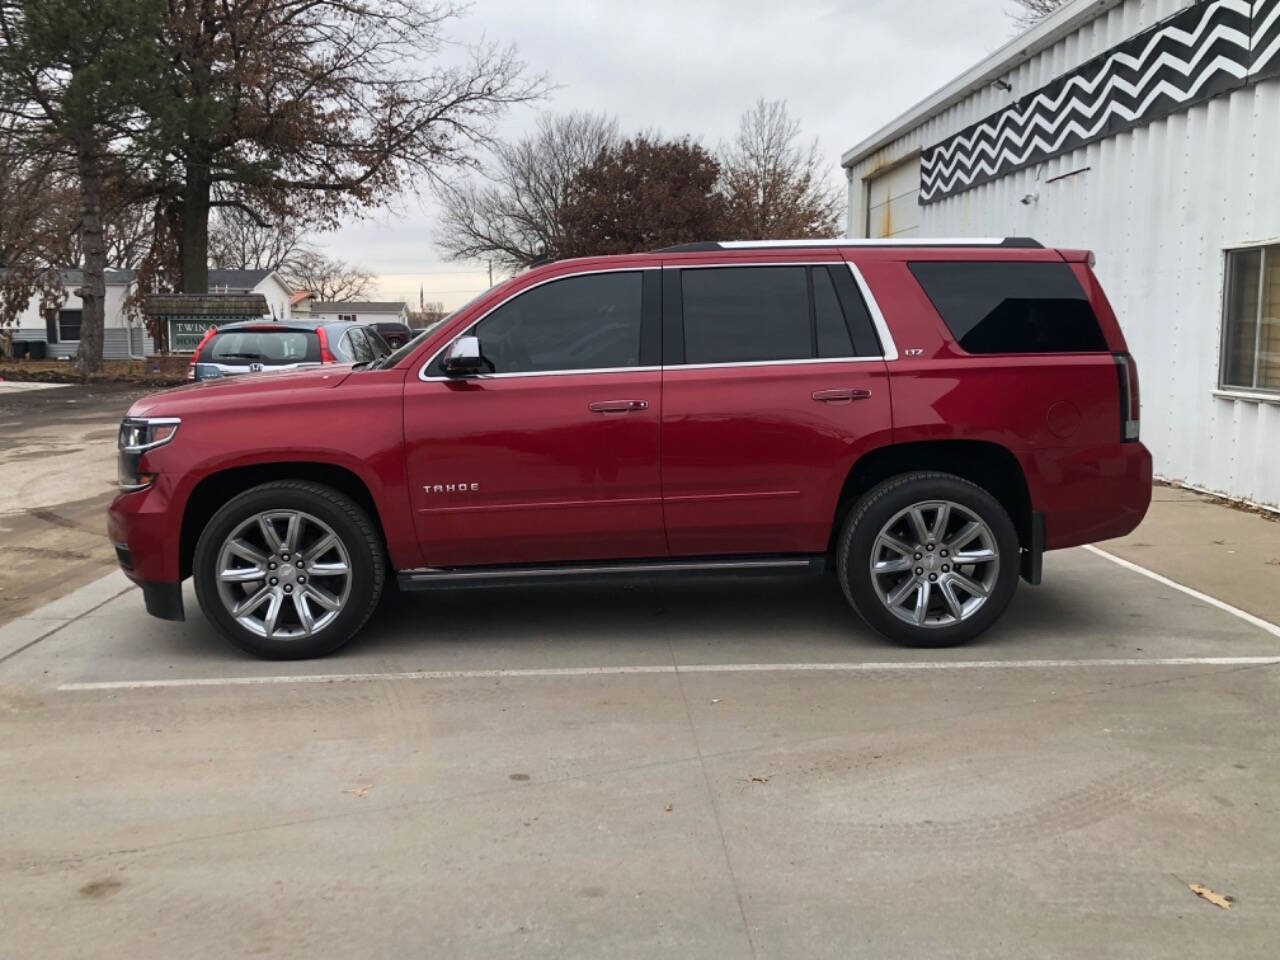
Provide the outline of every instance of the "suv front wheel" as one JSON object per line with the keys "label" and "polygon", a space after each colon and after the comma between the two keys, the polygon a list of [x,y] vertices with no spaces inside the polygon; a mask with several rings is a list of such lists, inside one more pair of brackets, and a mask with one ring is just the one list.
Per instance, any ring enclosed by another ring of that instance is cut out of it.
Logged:
{"label": "suv front wheel", "polygon": [[914,472],[887,479],[867,493],[850,512],[837,546],[838,574],[847,598],[866,623],[895,642],[918,647],[941,647],[967,642],[986,630],[1004,613],[1016,590],[1020,555],[1017,533],[1005,509],[987,490],[953,475],[936,472]]}
{"label": "suv front wheel", "polygon": [[359,631],[376,607],[386,573],[381,540],[365,512],[347,496],[323,485],[298,480],[267,483],[235,496],[213,515],[200,536],[192,563],[196,594],[204,615],[236,646],[258,656],[273,659],[298,659],[322,656],[341,646]]}

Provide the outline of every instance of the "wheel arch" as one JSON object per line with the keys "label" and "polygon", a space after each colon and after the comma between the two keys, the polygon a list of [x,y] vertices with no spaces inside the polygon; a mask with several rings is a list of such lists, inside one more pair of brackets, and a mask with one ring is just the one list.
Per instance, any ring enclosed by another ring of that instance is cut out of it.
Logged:
{"label": "wheel arch", "polygon": [[865,493],[881,482],[895,475],[918,470],[933,470],[949,473],[976,484],[991,493],[1007,511],[1017,532],[1020,546],[1030,547],[1035,536],[1030,493],[1025,473],[1018,459],[1008,448],[994,442],[969,440],[935,440],[886,445],[867,452],[852,465],[843,484],[833,517],[828,549],[833,552],[839,533],[850,510]]}
{"label": "wheel arch", "polygon": [[201,533],[215,512],[232,497],[261,484],[284,480],[309,481],[325,485],[347,496],[364,510],[382,536],[384,554],[386,550],[386,530],[375,499],[363,479],[347,468],[329,463],[305,461],[283,461],[241,466],[224,469],[202,478],[193,489],[184,506],[179,549],[179,576],[184,579],[191,575],[196,545]]}

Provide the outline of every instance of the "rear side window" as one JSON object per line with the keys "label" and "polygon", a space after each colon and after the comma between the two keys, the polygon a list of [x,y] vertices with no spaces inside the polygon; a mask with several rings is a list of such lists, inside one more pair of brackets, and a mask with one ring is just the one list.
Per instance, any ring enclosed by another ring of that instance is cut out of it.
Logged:
{"label": "rear side window", "polygon": [[683,270],[681,278],[685,358],[687,364],[739,363],[813,359],[838,359],[881,354],[866,308],[846,267],[810,266],[715,267]]}
{"label": "rear side window", "polygon": [[932,262],[914,262],[908,265],[960,347],[972,354],[1016,353],[1105,352],[1109,348],[1085,293],[1067,263],[1026,262]]}
{"label": "rear side window", "polygon": [[230,331],[216,334],[212,337],[201,352],[200,361],[234,365],[242,365],[251,363],[276,364],[289,364],[320,361],[318,339],[314,334],[303,331],[258,332],[248,331]]}

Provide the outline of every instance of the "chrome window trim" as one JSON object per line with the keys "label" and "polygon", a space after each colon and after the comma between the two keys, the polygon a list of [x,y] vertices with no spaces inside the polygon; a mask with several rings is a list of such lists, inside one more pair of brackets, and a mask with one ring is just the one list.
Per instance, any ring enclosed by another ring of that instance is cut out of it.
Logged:
{"label": "chrome window trim", "polygon": [[974,238],[924,238],[892,239],[838,238],[826,240],[817,239],[720,241],[720,247],[724,250],[744,250],[774,248],[865,248],[924,247],[952,246],[961,247],[990,246],[1002,246],[1007,238],[978,237]]}
{"label": "chrome window trim", "polygon": [[674,364],[664,368],[665,371],[672,372],[689,369],[703,369],[749,367],[788,366],[811,364],[839,364],[873,362],[882,362],[884,358],[878,355],[870,356],[835,358],[810,358],[758,361],[743,361],[712,363],[684,364]]}
{"label": "chrome window trim", "polygon": [[857,265],[851,262],[847,262],[870,314],[872,321],[880,340],[882,348],[882,359],[887,362],[897,360],[899,356],[895,343],[881,308]]}
{"label": "chrome window trim", "polygon": [[[898,360],[898,352],[882,311],[856,264],[839,259],[804,261],[771,259],[764,261],[748,261],[723,263],[669,264],[580,271],[548,278],[512,294],[496,304],[454,336],[421,365],[417,378],[422,382],[456,382],[461,379],[472,380],[485,380],[632,372],[647,372],[751,367],[790,366],[810,364],[857,363]],[[847,264],[866,304],[882,347],[882,354],[877,355],[837,358],[813,358],[715,363],[580,369],[510,373],[482,374],[466,378],[434,377],[427,376],[427,368],[460,337],[468,335],[477,325],[502,306],[524,293],[550,282],[589,274],[635,272],[663,269],[681,270],[723,268],[796,266],[837,266],[842,262]]]}

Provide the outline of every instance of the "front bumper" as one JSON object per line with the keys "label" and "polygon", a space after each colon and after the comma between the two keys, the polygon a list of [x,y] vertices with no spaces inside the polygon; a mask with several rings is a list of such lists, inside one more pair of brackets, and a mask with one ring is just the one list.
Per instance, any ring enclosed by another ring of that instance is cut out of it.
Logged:
{"label": "front bumper", "polygon": [[181,534],[181,516],[174,517],[170,507],[166,478],[161,476],[154,486],[140,491],[119,494],[108,509],[107,530],[124,573],[142,588],[147,611],[157,617],[173,620],[184,620],[179,557]]}

